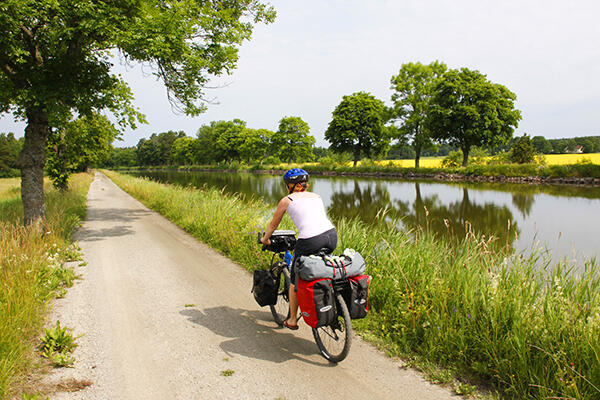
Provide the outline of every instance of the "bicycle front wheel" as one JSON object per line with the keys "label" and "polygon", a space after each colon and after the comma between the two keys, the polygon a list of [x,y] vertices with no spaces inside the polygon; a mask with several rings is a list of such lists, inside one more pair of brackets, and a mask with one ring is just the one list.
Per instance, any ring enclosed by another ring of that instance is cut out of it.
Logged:
{"label": "bicycle front wheel", "polygon": [[270,305],[271,312],[275,321],[279,326],[283,326],[284,321],[288,319],[289,315],[289,297],[290,277],[288,269],[285,267],[285,263],[281,262],[273,265],[271,269],[276,280],[279,281],[279,286],[278,290],[277,301],[274,305]]}
{"label": "bicycle front wheel", "polygon": [[329,361],[335,363],[339,362],[345,359],[350,349],[352,338],[352,327],[349,312],[345,302],[341,294],[336,294],[336,319],[332,324],[312,329],[315,341],[323,357]]}

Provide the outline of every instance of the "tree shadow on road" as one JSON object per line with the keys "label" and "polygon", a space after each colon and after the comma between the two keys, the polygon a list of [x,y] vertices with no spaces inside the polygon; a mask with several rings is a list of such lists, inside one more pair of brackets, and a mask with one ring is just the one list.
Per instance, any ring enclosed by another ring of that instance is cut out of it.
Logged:
{"label": "tree shadow on road", "polygon": [[[86,224],[76,234],[75,240],[86,241],[98,241],[110,237],[117,237],[129,235],[133,233],[130,223],[145,216],[152,214],[151,211],[145,210],[114,208],[103,208],[99,209],[91,209],[86,217]],[[108,221],[116,221],[121,224],[108,228],[93,229],[89,226],[96,222],[106,222]]]}
{"label": "tree shadow on road", "polygon": [[311,359],[315,355],[319,354],[315,343],[293,334],[285,328],[278,328],[273,321],[270,312],[239,309],[223,306],[201,310],[188,308],[179,312],[191,322],[200,325],[210,330],[217,335],[232,339],[221,342],[220,346],[228,355],[237,354],[247,357],[280,363],[293,359],[300,360],[310,364],[322,366],[331,366],[325,359],[321,362]]}

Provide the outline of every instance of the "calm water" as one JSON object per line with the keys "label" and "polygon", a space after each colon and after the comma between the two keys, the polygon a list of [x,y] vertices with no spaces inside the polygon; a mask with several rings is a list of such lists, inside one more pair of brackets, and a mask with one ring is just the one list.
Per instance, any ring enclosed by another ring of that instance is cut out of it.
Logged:
{"label": "calm water", "polygon": [[[470,225],[474,232],[497,238],[497,243],[511,246],[516,250],[528,252],[533,248],[544,247],[550,251],[554,260],[566,258],[579,264],[599,254],[600,234],[600,188],[498,184],[456,184],[425,181],[406,181],[372,178],[336,177],[310,177],[311,189],[322,196],[331,218],[358,217],[368,223],[374,219],[381,209],[386,209],[388,217],[400,219],[404,228],[428,227],[442,235],[464,236],[466,227]],[[280,176],[266,175],[192,172],[142,172],[133,175],[145,176],[159,181],[199,187],[206,185],[249,196],[257,196],[274,206],[286,193]]]}

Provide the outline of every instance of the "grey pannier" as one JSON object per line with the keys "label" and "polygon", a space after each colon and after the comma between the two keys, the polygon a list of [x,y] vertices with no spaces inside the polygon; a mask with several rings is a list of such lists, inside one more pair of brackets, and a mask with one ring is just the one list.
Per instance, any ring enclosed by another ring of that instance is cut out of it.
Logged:
{"label": "grey pannier", "polygon": [[318,256],[314,255],[308,256],[301,256],[298,261],[297,266],[298,277],[306,281],[311,281],[316,279],[325,278],[333,279],[337,278],[357,276],[363,274],[366,268],[366,264],[361,254],[352,249],[346,249],[341,256]]}

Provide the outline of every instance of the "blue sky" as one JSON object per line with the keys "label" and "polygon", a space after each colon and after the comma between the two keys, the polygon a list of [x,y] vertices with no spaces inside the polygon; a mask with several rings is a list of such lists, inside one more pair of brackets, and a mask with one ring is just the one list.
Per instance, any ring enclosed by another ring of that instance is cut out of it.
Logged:
{"label": "blue sky", "polygon": [[[198,117],[192,118],[174,113],[167,100],[164,87],[139,67],[127,69],[117,64],[115,71],[122,73],[134,92],[137,106],[146,114],[149,124],[140,126],[136,131],[127,130],[118,146],[133,146],[143,137],[167,130],[181,130],[194,137],[199,127],[212,121],[239,118],[246,121],[249,127],[276,130],[280,119],[286,116],[299,116],[307,122],[319,145],[327,145],[323,137],[333,111],[344,95],[366,90],[391,105],[390,80],[403,63],[443,61],[451,68],[465,67],[481,71],[493,82],[505,85],[517,95],[517,107],[524,115],[515,134],[543,135],[549,138],[600,135],[600,27],[596,18],[600,13],[600,2],[593,0],[560,1],[550,0],[425,0],[419,1],[357,0],[285,1],[271,1],[279,14],[274,24],[256,26],[252,40],[242,46],[237,70],[232,75],[215,79],[211,84],[224,87],[208,91],[207,96],[217,98],[219,104],[210,105],[207,112]],[[22,137],[24,123],[14,123],[10,114],[0,118],[0,132],[12,131]]]}

